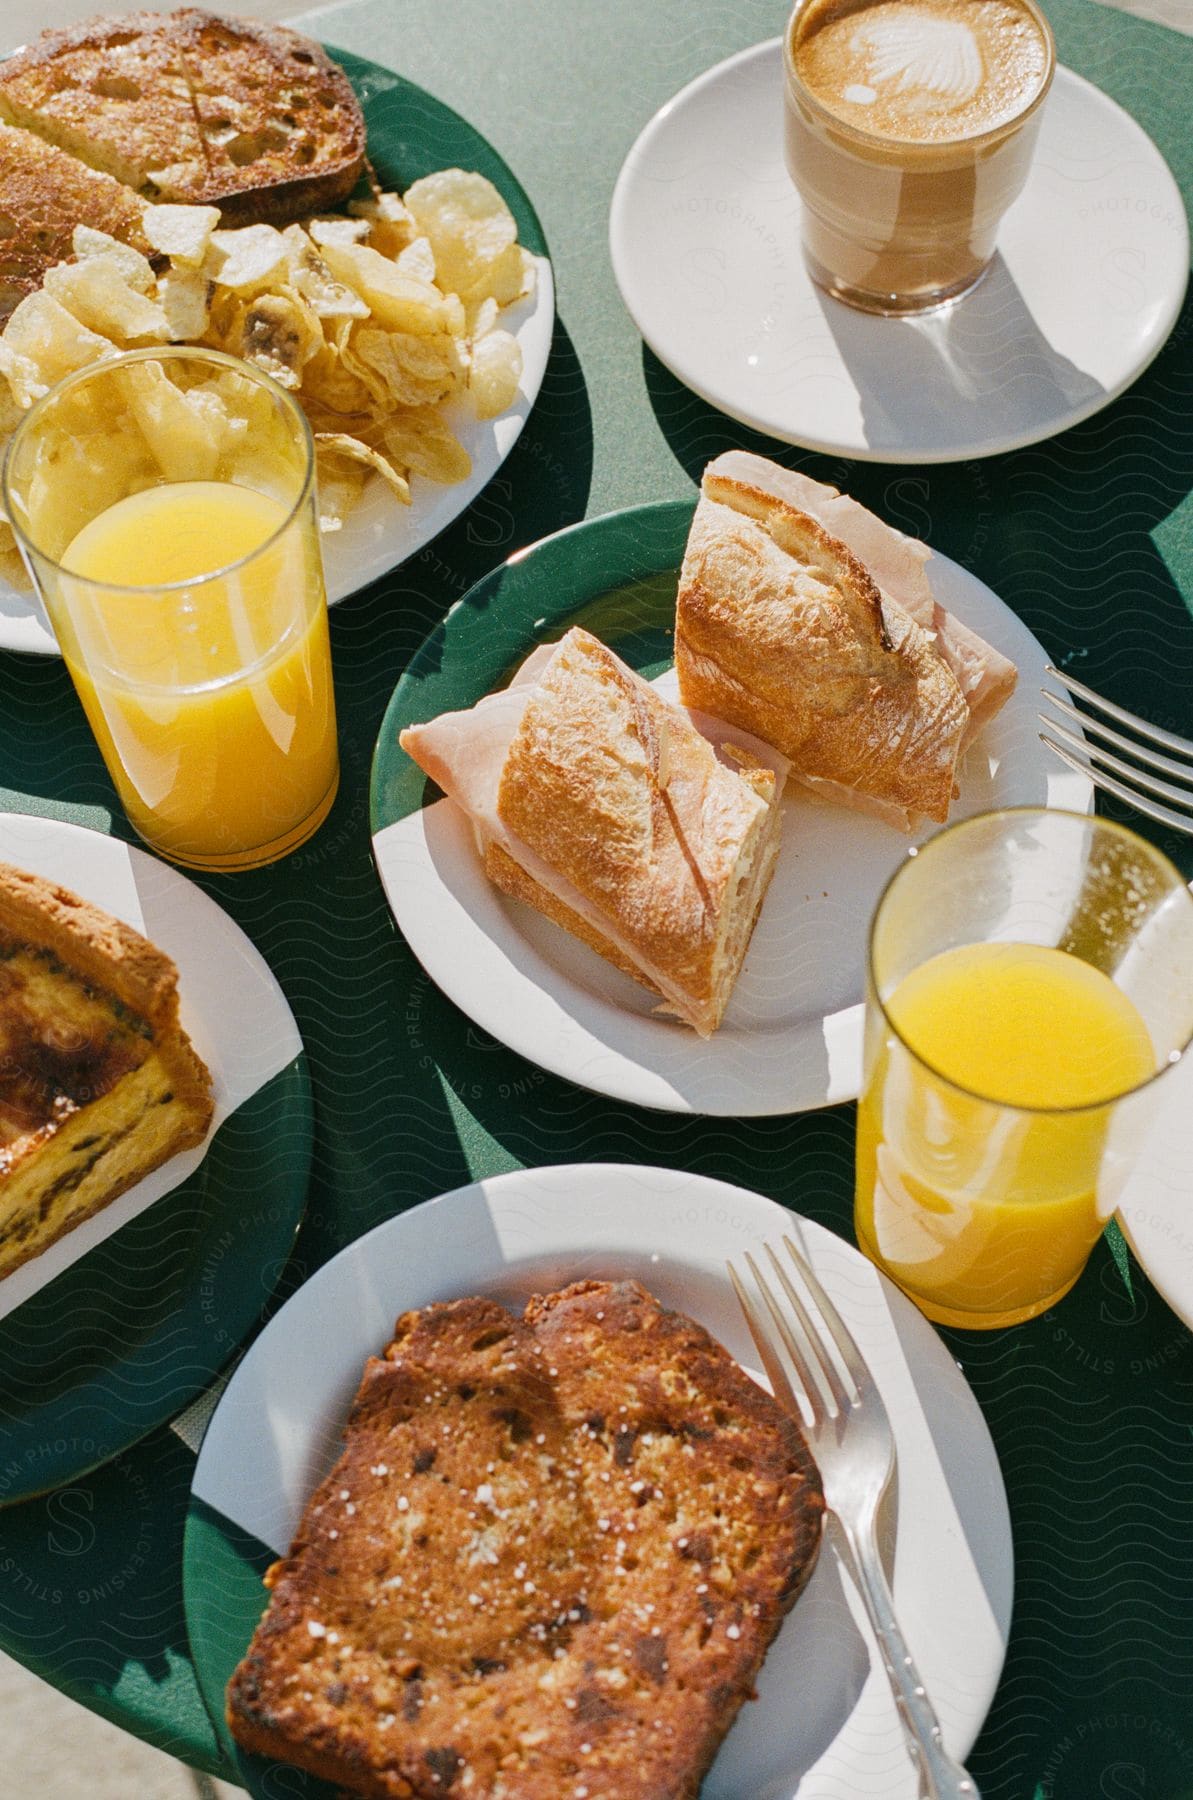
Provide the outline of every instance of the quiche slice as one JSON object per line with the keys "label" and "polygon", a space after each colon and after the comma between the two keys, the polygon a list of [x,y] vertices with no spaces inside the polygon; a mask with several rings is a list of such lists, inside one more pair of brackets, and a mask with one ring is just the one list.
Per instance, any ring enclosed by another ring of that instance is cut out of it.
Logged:
{"label": "quiche slice", "polygon": [[12,866],[0,863],[0,1278],[33,1257],[179,1151],[201,1143],[212,1117],[211,1078],[178,1021],[177,969],[169,957],[132,929],[63,887]]}

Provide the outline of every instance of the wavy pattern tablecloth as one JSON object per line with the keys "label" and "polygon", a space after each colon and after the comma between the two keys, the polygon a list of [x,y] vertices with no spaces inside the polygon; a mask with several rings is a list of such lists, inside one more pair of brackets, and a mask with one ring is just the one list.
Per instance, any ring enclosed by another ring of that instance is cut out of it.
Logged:
{"label": "wavy pattern tablecloth", "polygon": [[[844,1234],[850,1231],[853,1109],[736,1124],[655,1115],[607,1102],[547,1076],[477,1033],[430,985],[395,934],[370,858],[366,798],[370,750],[392,686],[424,632],[477,577],[515,548],[578,518],[636,501],[689,494],[704,460],[727,444],[767,447],[684,391],[642,347],[617,298],[606,251],[607,202],[622,157],[646,118],[680,85],[734,49],[778,32],[782,3],[604,0],[369,0],[311,15],[320,36],[395,67],[467,115],[506,157],[536,202],[557,262],[560,324],[542,396],[515,454],[490,489],[442,540],[332,618],[345,778],[335,812],[311,846],[269,872],[206,884],[267,956],[293,1005],[309,1051],[318,1117],[309,1213],[283,1293],[346,1241],[400,1209],[473,1177],[521,1165],[600,1157],[684,1166],[759,1189]],[[1193,1363],[1189,1335],[1138,1270],[1101,1245],[1075,1292],[1054,1313],[1016,1331],[948,1337],[987,1415],[1005,1471],[1019,1560],[1015,1622],[1004,1678],[971,1764],[987,1800],[1175,1799],[1193,1793]],[[1163,724],[1193,730],[1193,313],[1187,304],[1170,345],[1135,387],[1097,418],[1054,441],[1010,456],[926,471],[845,465],[790,451],[791,462],[833,480],[979,573],[1030,625],[1056,658]],[[202,1768],[220,1766],[189,1665],[179,1580],[180,1535],[193,1456],[175,1433],[163,1429],[96,1475],[0,1514],[0,1645],[78,1699]],[[126,830],[61,665],[0,654],[0,805]],[[1188,200],[1193,193],[1193,43],[1088,0],[1046,0],[1064,60],[1119,99],[1157,139]],[[1189,845],[1166,845],[1190,869]]]}

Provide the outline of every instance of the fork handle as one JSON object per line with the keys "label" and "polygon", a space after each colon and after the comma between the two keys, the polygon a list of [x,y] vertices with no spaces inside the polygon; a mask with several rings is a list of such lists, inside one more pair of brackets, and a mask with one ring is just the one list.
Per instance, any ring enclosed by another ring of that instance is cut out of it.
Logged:
{"label": "fork handle", "polygon": [[917,1764],[920,1800],[981,1800],[975,1781],[944,1747],[940,1724],[898,1623],[891,1591],[883,1568],[874,1530],[853,1529],[838,1518],[848,1560],[877,1637],[912,1758]]}

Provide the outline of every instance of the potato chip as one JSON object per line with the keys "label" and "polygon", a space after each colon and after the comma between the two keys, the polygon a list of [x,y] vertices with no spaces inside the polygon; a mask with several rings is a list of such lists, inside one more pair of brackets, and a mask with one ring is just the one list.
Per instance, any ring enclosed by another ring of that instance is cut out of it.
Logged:
{"label": "potato chip", "polygon": [[283,234],[288,246],[290,282],[319,318],[364,318],[369,316],[369,307],[354,291],[335,278],[313,243],[301,226],[295,224],[286,228]]}
{"label": "potato chip", "polygon": [[431,334],[445,329],[445,299],[435,286],[400,274],[393,263],[377,251],[365,245],[344,245],[327,243],[321,247],[324,259],[334,275],[351,287],[365,300],[379,322],[394,329],[423,334]]}
{"label": "potato chip", "polygon": [[49,382],[43,378],[36,362],[27,356],[20,354],[6,336],[0,336],[0,372],[5,378],[13,400],[20,411],[24,411],[48,390]]}
{"label": "potato chip", "polygon": [[311,411],[320,408],[344,416],[371,416],[374,403],[373,390],[343,364],[339,351],[325,342],[324,346],[303,370],[302,391],[304,402],[311,401]]}
{"label": "potato chip", "polygon": [[428,238],[419,236],[401,250],[394,261],[399,273],[432,285],[437,278],[434,254]]}
{"label": "potato chip", "polygon": [[445,333],[431,338],[403,332],[387,332],[365,325],[354,328],[342,360],[369,385],[379,381],[381,403],[416,406],[433,405],[447,396],[459,385],[462,373],[457,361],[455,339]]}
{"label": "potato chip", "polygon": [[261,294],[246,306],[241,316],[239,333],[234,352],[269,374],[284,387],[296,390],[301,386],[301,370],[323,347],[323,334],[317,319],[293,289],[284,289],[279,292]]}
{"label": "potato chip", "polygon": [[395,258],[418,234],[414,218],[398,194],[387,191],[368,200],[349,202],[349,212],[367,223],[369,245],[385,256]]}
{"label": "potato chip", "polygon": [[143,219],[145,235],[153,249],[170,258],[172,263],[197,270],[204,262],[212,234],[219,225],[220,215],[218,207],[164,203],[146,206]]}
{"label": "potato chip", "polygon": [[23,591],[29,590],[32,585],[8,521],[0,518],[0,578],[8,587]]}
{"label": "potato chip", "polygon": [[227,438],[228,414],[217,393],[198,386],[185,391],[172,382],[158,361],[133,363],[120,371],[122,390],[131,414],[142,433],[162,476],[168,480],[214,480]]}
{"label": "potato chip", "polygon": [[397,498],[405,504],[410,505],[410,485],[385,455],[360,440],[343,433],[326,434],[320,433],[315,436],[317,457],[322,468],[337,458],[347,458],[366,465],[380,474]]}
{"label": "potato chip", "polygon": [[[279,231],[267,224],[220,230],[217,208],[166,204],[145,208],[145,234],[165,269],[104,233],[79,225],[72,236],[76,261],[48,272],[43,290],[17,306],[0,343],[0,438],[14,429],[24,410],[67,373],[131,344],[201,343],[246,358],[299,396],[318,438],[322,528],[336,530],[372,473],[408,504],[407,472],[446,484],[467,478],[471,460],[440,409],[457,396],[483,419],[503,410],[517,394],[521,363],[517,342],[500,325],[500,309],[533,290],[534,261],[517,243],[515,221],[494,185],[481,176],[454,168],[416,181],[405,198],[386,192],[350,204],[349,216],[321,215]],[[214,390],[177,388],[153,361],[129,400],[139,429],[129,434],[128,457],[186,472],[204,469],[235,440],[258,447],[264,481],[273,465],[269,416],[222,408]],[[48,505],[56,483],[65,507],[72,492],[109,482],[111,469],[89,469],[64,439],[47,474]]]}
{"label": "potato chip", "polygon": [[533,293],[537,275],[534,259],[519,245],[513,244],[485,268],[478,280],[460,296],[468,307],[489,296],[500,306],[505,306]]}
{"label": "potato chip", "polygon": [[4,339],[11,350],[37,367],[41,379],[47,388],[71,372],[113,352],[115,348],[108,339],[88,329],[50,294],[43,290],[27,296],[14,309],[5,328]]}
{"label": "potato chip", "polygon": [[446,486],[465,479],[471,472],[471,458],[436,408],[397,408],[382,422],[382,435],[386,452],[397,466]]}
{"label": "potato chip", "polygon": [[435,257],[438,285],[447,291],[462,295],[482,281],[488,269],[516,242],[516,222],[498,191],[484,176],[451,168],[425,177],[411,185],[404,198],[421,231],[430,241]]}
{"label": "potato chip", "polygon": [[280,231],[268,224],[255,224],[237,229],[213,231],[210,240],[210,253],[204,268],[218,284],[247,295],[286,279],[287,245]]}
{"label": "potato chip", "polygon": [[81,324],[119,346],[168,342],[169,321],[160,305],[127,285],[117,264],[106,255],[90,257],[82,262],[59,264],[47,270],[42,290],[63,305]]}
{"label": "potato chip", "polygon": [[76,225],[72,234],[72,248],[79,261],[95,256],[106,256],[117,266],[126,284],[142,294],[153,295],[155,283],[154,272],[148,259],[132,246],[123,243],[103,231],[84,225]]}
{"label": "potato chip", "polygon": [[473,342],[468,384],[478,418],[485,419],[494,417],[511,405],[517,395],[522,368],[522,353],[516,339],[504,329],[494,329]]}
{"label": "potato chip", "polygon": [[199,270],[187,267],[171,267],[157,280],[157,296],[167,321],[172,342],[196,341],[202,338],[209,325],[211,284]]}
{"label": "potato chip", "polygon": [[326,243],[348,244],[363,242],[368,237],[369,229],[367,220],[340,216],[313,217],[305,222],[305,229],[314,243],[321,246]]}
{"label": "potato chip", "polygon": [[327,534],[341,529],[346,516],[359,501],[371,472],[362,462],[328,452],[321,453],[316,441],[317,489],[317,504],[320,532]]}

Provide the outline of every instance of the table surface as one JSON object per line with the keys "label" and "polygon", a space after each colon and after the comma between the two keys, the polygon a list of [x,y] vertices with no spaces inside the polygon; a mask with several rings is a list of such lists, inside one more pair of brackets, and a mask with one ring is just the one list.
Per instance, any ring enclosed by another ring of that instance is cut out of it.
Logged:
{"label": "table surface", "polygon": [[[370,754],[389,693],[423,635],[470,584],[511,551],[577,519],[641,500],[690,496],[705,460],[731,444],[761,449],[842,486],[978,573],[1026,620],[1058,662],[1159,722],[1193,730],[1193,312],[1187,302],[1171,342],[1139,383],[1105,412],[1051,442],[1003,457],[920,470],[845,463],[772,447],[686,393],[642,346],[616,294],[606,246],[607,205],[619,165],[638,130],[670,93],[730,52],[780,31],[786,7],[771,0],[656,0],[647,8],[626,0],[368,0],[307,15],[318,36],[394,67],[466,115],[507,159],[535,201],[556,261],[560,316],[542,395],[517,448],[489,493],[430,549],[332,614],[344,781],[334,813],[310,847],[269,871],[203,883],[261,947],[292,1003],[308,1048],[318,1119],[309,1214],[280,1291],[287,1292],[345,1242],[403,1208],[472,1178],[520,1166],[597,1158],[679,1166],[753,1187],[849,1236],[854,1109],[745,1122],[666,1117],[609,1102],[549,1077],[473,1031],[424,976],[393,929],[370,857],[366,799]],[[1005,1675],[970,1763],[986,1800],[1089,1800],[1094,1796],[1193,1796],[1193,1366],[1189,1335],[1136,1266],[1104,1242],[1072,1295],[1036,1323],[988,1335],[945,1333],[987,1416],[1006,1478],[1018,1559],[1015,1616]],[[193,1453],[165,1428],[110,1465],[59,1493],[0,1512],[0,1646],[87,1705],[200,1767],[223,1773],[191,1672],[178,1560]],[[129,834],[61,664],[0,653],[0,805]],[[1193,44],[1162,27],[1087,0],[1045,0],[1064,60],[1128,107],[1163,149],[1188,203],[1193,192],[1193,136],[1187,128]],[[1164,844],[1191,871],[1189,844]]]}

